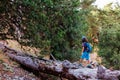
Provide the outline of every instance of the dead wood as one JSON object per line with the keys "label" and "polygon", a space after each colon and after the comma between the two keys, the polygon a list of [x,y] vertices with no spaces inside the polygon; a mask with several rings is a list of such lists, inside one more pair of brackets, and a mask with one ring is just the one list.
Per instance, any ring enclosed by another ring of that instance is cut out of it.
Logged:
{"label": "dead wood", "polygon": [[88,79],[94,80],[98,79],[107,80],[119,80],[120,72],[119,70],[110,71],[109,69],[105,69],[101,66],[99,66],[96,68],[92,69],[88,68],[84,68],[80,66],[76,63],[72,63],[67,60],[61,61],[46,60],[44,59],[31,56],[32,55],[25,54],[22,52],[17,51],[1,44],[0,45],[0,49],[7,55],[12,59],[23,65],[28,68],[34,71],[38,72],[39,75],[40,72],[53,75],[69,79],[70,80],[90,80]]}

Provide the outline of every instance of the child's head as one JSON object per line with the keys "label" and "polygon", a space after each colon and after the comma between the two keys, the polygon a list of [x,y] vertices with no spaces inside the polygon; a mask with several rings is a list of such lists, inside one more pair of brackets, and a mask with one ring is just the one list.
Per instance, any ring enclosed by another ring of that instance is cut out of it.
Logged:
{"label": "child's head", "polygon": [[87,38],[84,36],[82,36],[82,42],[88,42]]}

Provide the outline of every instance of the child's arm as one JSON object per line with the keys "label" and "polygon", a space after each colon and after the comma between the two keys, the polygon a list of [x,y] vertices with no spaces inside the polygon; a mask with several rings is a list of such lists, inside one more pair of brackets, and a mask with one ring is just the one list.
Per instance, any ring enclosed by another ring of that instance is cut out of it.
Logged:
{"label": "child's arm", "polygon": [[82,49],[81,53],[83,53],[84,49],[84,43],[82,43]]}
{"label": "child's arm", "polygon": [[84,46],[82,46],[82,52],[81,52],[82,54],[84,50]]}

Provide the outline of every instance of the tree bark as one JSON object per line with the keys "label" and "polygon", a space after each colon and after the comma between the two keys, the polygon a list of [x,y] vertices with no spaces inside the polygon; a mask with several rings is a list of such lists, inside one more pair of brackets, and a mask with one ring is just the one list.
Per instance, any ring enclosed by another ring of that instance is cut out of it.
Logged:
{"label": "tree bark", "polygon": [[0,49],[12,59],[23,65],[28,68],[32,70],[32,71],[36,71],[39,74],[41,72],[48,74],[49,74],[61,77],[66,78],[70,80],[96,80],[100,79],[105,80],[119,80],[120,75],[120,71],[118,70],[110,71],[109,69],[105,69],[101,66],[99,66],[96,68],[92,69],[88,68],[84,68],[80,66],[76,63],[72,63],[67,60],[61,61],[56,61],[50,60],[40,59],[36,57],[30,56],[32,55],[25,54],[21,52],[19,52],[15,50],[1,44],[0,45]]}

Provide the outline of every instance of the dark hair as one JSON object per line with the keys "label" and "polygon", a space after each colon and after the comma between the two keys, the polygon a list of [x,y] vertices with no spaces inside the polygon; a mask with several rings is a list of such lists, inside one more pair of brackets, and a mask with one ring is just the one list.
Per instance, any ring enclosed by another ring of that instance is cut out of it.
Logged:
{"label": "dark hair", "polygon": [[88,42],[87,38],[83,38],[82,40],[82,44],[84,42]]}

